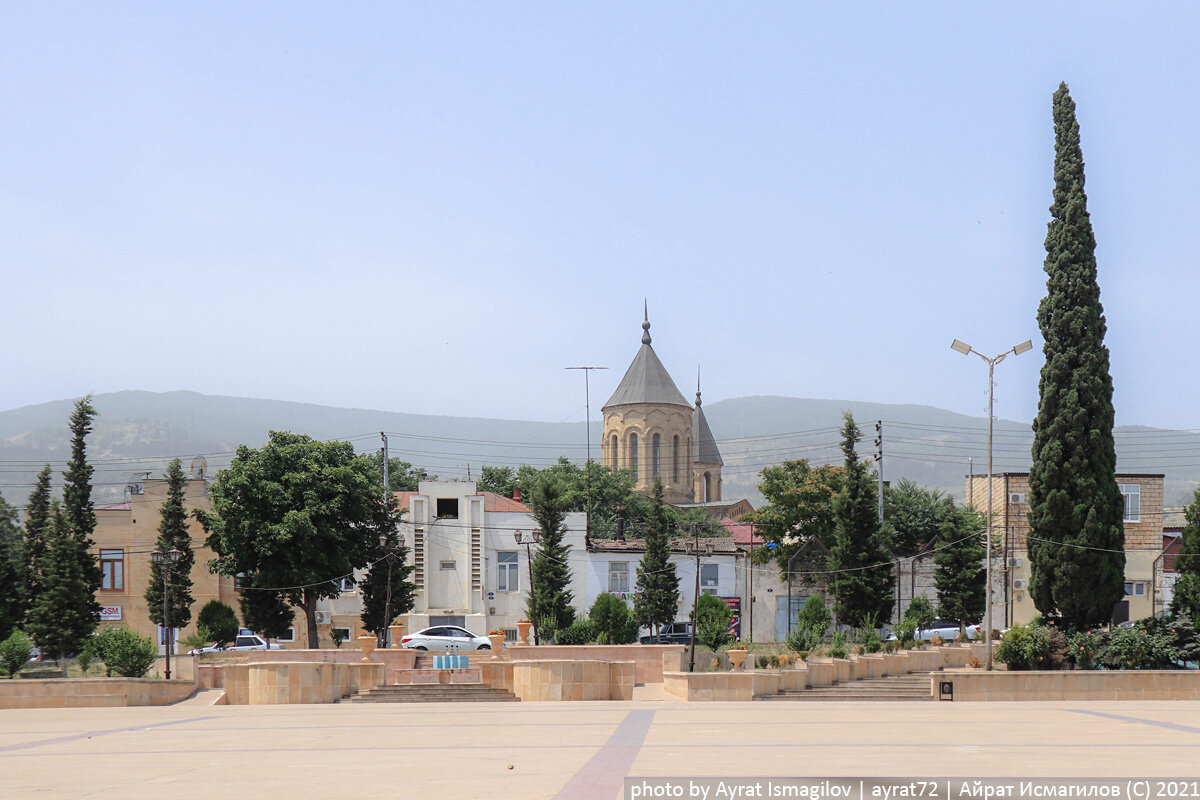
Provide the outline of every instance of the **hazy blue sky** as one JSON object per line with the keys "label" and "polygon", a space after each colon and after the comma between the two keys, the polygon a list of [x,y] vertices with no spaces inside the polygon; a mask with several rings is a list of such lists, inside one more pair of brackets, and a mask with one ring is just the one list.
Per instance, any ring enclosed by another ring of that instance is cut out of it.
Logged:
{"label": "hazy blue sky", "polygon": [[0,256],[3,260],[0,409],[115,389],[181,390],[416,412],[580,421],[583,379],[561,367],[588,363],[613,368],[592,382],[594,414],[638,348],[643,296],[649,299],[655,347],[687,396],[701,361],[706,401],[758,393],[928,404],[980,415],[986,406],[986,367],[949,350],[953,336],[994,353],[1032,336],[1038,349],[999,367],[998,414],[1020,420],[1035,414],[1041,355],[1034,312],[1044,291],[1043,244],[1052,182],[1051,92],[1066,79],[1078,106],[1120,422],[1197,428],[1197,200],[1200,177],[1200,6],[1193,3],[507,4],[7,4],[0,21]]}

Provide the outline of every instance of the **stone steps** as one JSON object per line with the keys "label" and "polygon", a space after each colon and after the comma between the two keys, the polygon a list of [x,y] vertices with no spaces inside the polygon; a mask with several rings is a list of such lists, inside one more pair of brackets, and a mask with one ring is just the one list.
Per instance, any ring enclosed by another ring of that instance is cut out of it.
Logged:
{"label": "stone steps", "polygon": [[919,673],[861,680],[842,684],[781,692],[777,695],[757,698],[772,701],[933,701],[930,686],[930,674]]}
{"label": "stone steps", "polygon": [[433,684],[427,685],[382,686],[359,693],[349,698],[347,702],[401,703],[424,702],[517,702],[518,698],[513,693],[503,690],[475,684]]}

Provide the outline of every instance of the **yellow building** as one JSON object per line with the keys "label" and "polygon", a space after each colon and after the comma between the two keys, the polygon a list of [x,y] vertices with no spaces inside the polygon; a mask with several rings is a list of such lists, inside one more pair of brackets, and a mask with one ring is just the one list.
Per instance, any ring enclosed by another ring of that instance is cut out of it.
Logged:
{"label": "yellow building", "polygon": [[[1126,562],[1125,573],[1125,596],[1114,609],[1113,622],[1146,618],[1162,608],[1161,599],[1155,597],[1154,564],[1163,551],[1163,474],[1116,474],[1125,503],[1124,528]],[[1030,569],[1027,549],[1029,500],[1029,474],[1025,472],[995,473],[991,478],[992,501],[991,508],[993,533],[1000,552],[994,551],[993,603],[1004,609],[1003,619],[996,613],[996,627],[1027,623],[1038,613],[1028,591]],[[988,475],[974,475],[967,478],[967,502],[982,510],[988,509]]]}

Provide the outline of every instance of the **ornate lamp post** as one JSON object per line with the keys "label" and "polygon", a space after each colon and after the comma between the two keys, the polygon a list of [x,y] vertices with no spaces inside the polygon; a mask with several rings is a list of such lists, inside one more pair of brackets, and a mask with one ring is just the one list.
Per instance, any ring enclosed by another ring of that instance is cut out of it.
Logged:
{"label": "ornate lamp post", "polygon": [[169,600],[169,584],[171,567],[178,562],[182,554],[177,548],[173,548],[169,551],[165,552],[158,550],[152,551],[151,556],[154,563],[159,564],[163,583],[163,619],[165,662],[165,677],[168,681],[171,677],[170,655],[173,642],[172,631],[169,614],[170,609]]}
{"label": "ornate lamp post", "polygon": [[528,533],[521,531],[516,531],[514,535],[517,545],[524,545],[526,551],[529,576],[530,609],[534,630],[535,645],[540,645],[539,622],[537,617],[536,596],[534,589],[534,577],[533,564],[530,549],[531,545],[538,543],[540,537],[537,532]]}

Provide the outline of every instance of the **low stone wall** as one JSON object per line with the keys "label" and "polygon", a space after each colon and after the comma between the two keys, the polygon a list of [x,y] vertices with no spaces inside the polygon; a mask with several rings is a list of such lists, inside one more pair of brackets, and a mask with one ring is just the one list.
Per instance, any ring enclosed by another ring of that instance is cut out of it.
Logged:
{"label": "low stone wall", "polygon": [[1095,700],[1200,700],[1200,671],[993,671],[965,670],[948,672],[931,677],[931,689],[935,698],[940,698],[940,683],[949,682],[953,685],[953,701]]}
{"label": "low stone wall", "polygon": [[882,678],[884,675],[884,659],[881,655],[867,654],[859,655],[856,659],[857,666],[856,675],[857,680]]}
{"label": "low stone wall", "polygon": [[197,688],[224,688],[226,684],[224,672],[229,667],[246,665],[250,663],[319,663],[344,665],[370,663],[382,664],[389,675],[391,670],[412,670],[419,651],[404,649],[375,650],[369,662],[364,662],[361,650],[351,649],[348,645],[340,649],[248,651],[232,651],[209,653],[198,656],[195,671]]}
{"label": "low stone wall", "polygon": [[188,680],[163,680],[139,678],[83,678],[79,679],[28,679],[0,680],[0,708],[57,708],[147,706],[166,705],[186,699],[196,690],[195,682]]}
{"label": "low stone wall", "polygon": [[551,701],[632,700],[636,663],[630,661],[620,662],[593,660],[561,660],[539,659],[535,660],[516,660],[512,662],[512,691],[521,701]]}
{"label": "low stone wall", "polygon": [[241,705],[330,703],[359,691],[383,685],[385,665],[376,662],[334,663],[306,661],[291,662],[269,661],[268,662],[224,665],[225,704]]}
{"label": "low stone wall", "polygon": [[947,646],[940,648],[941,656],[941,664],[942,668],[955,668],[966,667],[969,663],[972,656],[972,651],[971,647],[955,646]]}
{"label": "low stone wall", "polygon": [[513,661],[552,660],[603,661],[633,662],[635,666],[635,684],[663,683],[663,669],[670,669],[678,660],[675,670],[681,669],[686,648],[681,645],[635,645],[537,646],[511,646],[506,651],[506,658]]}
{"label": "low stone wall", "polygon": [[830,686],[834,684],[836,679],[836,670],[832,660],[810,660],[807,664],[808,686],[813,687],[826,686]]}

